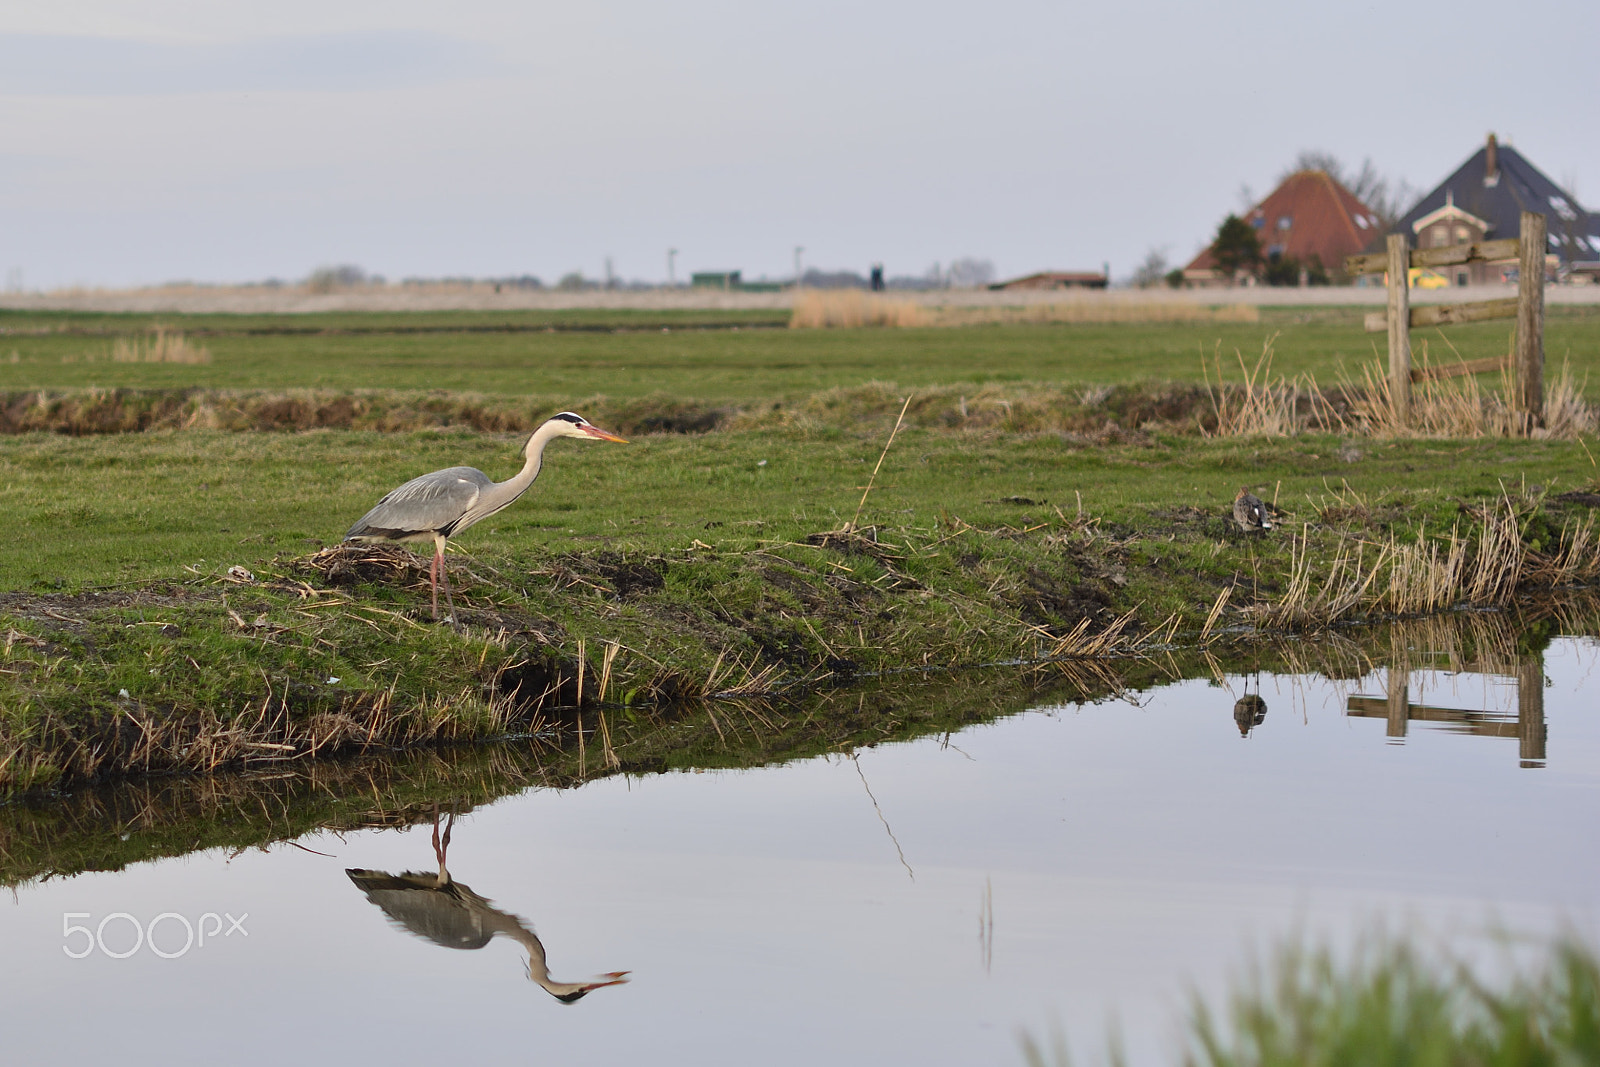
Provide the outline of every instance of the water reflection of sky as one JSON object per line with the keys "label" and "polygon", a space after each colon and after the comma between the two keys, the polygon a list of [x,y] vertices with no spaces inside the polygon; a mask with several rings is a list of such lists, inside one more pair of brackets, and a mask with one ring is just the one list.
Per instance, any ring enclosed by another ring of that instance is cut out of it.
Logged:
{"label": "water reflection of sky", "polygon": [[[1346,716],[1349,695],[1384,693],[1383,674],[1351,682],[1263,677],[1266,719],[1242,739],[1232,717],[1245,680],[1187,681],[1125,702],[1046,710],[940,738],[772,769],[601,780],[573,792],[528,792],[456,821],[450,873],[536,929],[558,978],[630,969],[634,981],[562,1006],[526,979],[520,946],[501,937],[480,951],[455,951],[397,932],[350,882],[345,867],[426,871],[435,865],[427,829],[314,836],[267,853],[209,854],[31,886],[0,907],[7,1063],[332,1062],[336,1060],[767,1063],[1017,1063],[1015,1028],[1065,1022],[1081,1049],[1096,1047],[1114,1009],[1136,1054],[1168,1051],[1189,981],[1213,988],[1249,949],[1297,926],[1338,931],[1378,912],[1444,933],[1478,929],[1490,915],[1522,928],[1547,928],[1562,915],[1593,932],[1600,878],[1593,834],[1600,808],[1600,717],[1594,710],[1595,646],[1558,640],[1546,655],[1547,766],[1520,767],[1517,741],[1412,725],[1403,745],[1387,743],[1384,720]],[[61,914],[248,912],[249,937],[221,938],[178,959],[64,957]],[[1411,676],[1411,700],[1516,714],[1516,695],[1505,679],[1437,673]],[[978,930],[986,882],[993,887],[993,965],[986,969]]]}

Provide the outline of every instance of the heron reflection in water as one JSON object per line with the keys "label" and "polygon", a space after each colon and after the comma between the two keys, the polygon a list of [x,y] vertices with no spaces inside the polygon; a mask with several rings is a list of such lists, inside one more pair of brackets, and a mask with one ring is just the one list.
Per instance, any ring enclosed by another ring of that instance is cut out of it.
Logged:
{"label": "heron reflection in water", "polygon": [[530,978],[558,1000],[572,1004],[597,988],[625,983],[629,972],[610,972],[577,982],[562,982],[551,979],[542,942],[520,917],[496,908],[493,903],[452,878],[445,865],[455,814],[449,815],[441,838],[438,809],[434,813],[432,842],[439,872],[406,872],[399,874],[359,869],[346,869],[347,876],[397,927],[444,947],[459,949],[481,949],[500,933],[522,944],[528,953],[527,971]]}

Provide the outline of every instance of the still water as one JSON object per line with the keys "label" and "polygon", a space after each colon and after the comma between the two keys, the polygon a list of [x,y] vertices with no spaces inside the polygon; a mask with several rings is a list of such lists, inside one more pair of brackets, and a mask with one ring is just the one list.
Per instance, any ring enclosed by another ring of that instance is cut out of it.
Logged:
{"label": "still water", "polygon": [[[1252,951],[1298,930],[1340,939],[1378,917],[1463,944],[1492,922],[1534,933],[1569,924],[1592,937],[1599,917],[1600,645],[1561,637],[1518,672],[1374,671],[1336,682],[1317,675],[1215,675],[1083,706],[1040,707],[958,733],[762,769],[604,778],[570,790],[531,790],[446,820],[451,893],[442,891],[431,827],[317,833],[261,851],[209,852],[21,886],[0,908],[3,1063],[551,1062],[1020,1064],[1016,1033],[1064,1027],[1079,1053],[1100,1051],[1113,1016],[1136,1062],[1172,1062],[1189,989],[1216,992]],[[578,985],[540,986],[542,953],[554,984],[630,978],[563,1004]]]}

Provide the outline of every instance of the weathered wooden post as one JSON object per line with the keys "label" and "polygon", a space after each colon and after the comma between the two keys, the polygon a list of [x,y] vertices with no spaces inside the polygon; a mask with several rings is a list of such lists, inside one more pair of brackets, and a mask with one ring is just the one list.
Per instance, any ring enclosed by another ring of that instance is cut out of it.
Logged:
{"label": "weathered wooden post", "polygon": [[1544,674],[1543,655],[1521,656],[1517,670],[1518,732],[1521,767],[1541,767],[1546,757],[1546,728],[1544,712]]}
{"label": "weathered wooden post", "polygon": [[1544,284],[1547,235],[1547,223],[1545,215],[1523,211],[1520,222],[1519,284],[1514,364],[1516,375],[1516,404],[1523,434],[1544,423],[1544,359],[1542,339],[1544,320]]}
{"label": "weathered wooden post", "polygon": [[[1407,685],[1409,673],[1408,667],[1398,662],[1392,662],[1387,671],[1386,684],[1386,706],[1387,716],[1386,736],[1392,738],[1404,738],[1407,734],[1410,711]],[[1391,250],[1393,246],[1391,237]]]}
{"label": "weathered wooden post", "polygon": [[1387,239],[1388,313],[1387,317],[1390,390],[1396,419],[1401,426],[1409,424],[1411,389],[1411,364],[1409,338],[1410,315],[1409,308],[1409,279],[1410,257],[1409,240],[1404,233],[1389,235]]}

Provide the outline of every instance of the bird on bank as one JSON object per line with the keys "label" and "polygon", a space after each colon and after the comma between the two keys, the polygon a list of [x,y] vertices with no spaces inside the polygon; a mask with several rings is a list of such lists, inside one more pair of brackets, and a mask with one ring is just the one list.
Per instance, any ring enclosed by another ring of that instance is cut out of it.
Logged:
{"label": "bird on bank", "polygon": [[474,524],[506,508],[529,488],[540,472],[545,447],[558,436],[627,444],[625,439],[596,427],[573,412],[559,412],[532,432],[523,449],[525,463],[519,474],[499,484],[476,468],[459,466],[424,474],[392,490],[348,530],[344,541],[433,542],[435,549],[430,571],[433,618],[438,619],[438,588],[442,580],[452,620],[456,617],[443,559],[446,541]]}
{"label": "bird on bank", "polygon": [[1253,532],[1263,535],[1273,527],[1268,506],[1245,487],[1241,487],[1233,503],[1233,517],[1241,530],[1248,533]]}
{"label": "bird on bank", "polygon": [[628,972],[609,972],[578,982],[561,982],[550,978],[543,943],[521,918],[493,906],[491,902],[452,878],[445,864],[454,817],[451,813],[441,842],[438,811],[434,811],[433,844],[439,872],[405,872],[400,874],[349,868],[345,874],[397,927],[444,947],[467,950],[484,948],[498,933],[520,942],[528,951],[527,973],[531,979],[560,1001],[572,1004],[596,989],[626,983]]}

